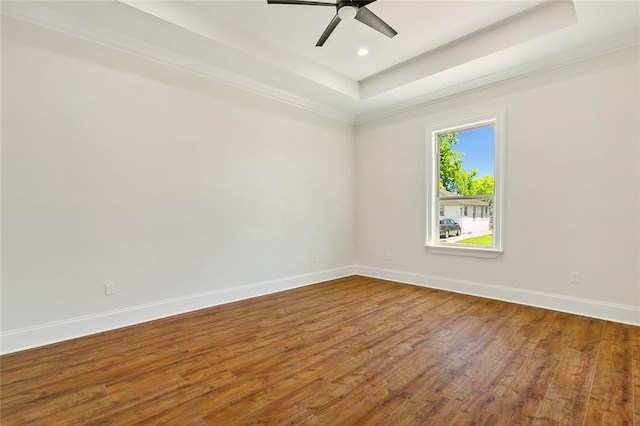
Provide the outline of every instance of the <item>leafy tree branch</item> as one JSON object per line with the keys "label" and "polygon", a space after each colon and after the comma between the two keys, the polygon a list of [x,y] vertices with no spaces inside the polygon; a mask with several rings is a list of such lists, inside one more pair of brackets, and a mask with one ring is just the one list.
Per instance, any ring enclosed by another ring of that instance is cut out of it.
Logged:
{"label": "leafy tree branch", "polygon": [[478,177],[478,169],[465,170],[462,165],[464,154],[456,150],[454,147],[459,141],[457,133],[441,134],[439,138],[440,174],[439,188],[444,190],[462,195],[486,195],[494,193],[494,178],[490,176]]}

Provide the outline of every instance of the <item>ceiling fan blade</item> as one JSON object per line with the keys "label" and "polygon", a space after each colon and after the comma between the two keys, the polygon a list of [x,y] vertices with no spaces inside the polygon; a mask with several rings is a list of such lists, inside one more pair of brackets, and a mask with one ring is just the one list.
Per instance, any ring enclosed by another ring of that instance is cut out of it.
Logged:
{"label": "ceiling fan blade", "polygon": [[359,8],[362,7],[363,7],[376,1],[377,0],[356,0],[355,2]]}
{"label": "ceiling fan blade", "polygon": [[320,38],[316,44],[316,47],[321,47],[323,46],[325,42],[341,21],[341,18],[336,14],[332,20],[326,28]]}
{"label": "ceiling fan blade", "polygon": [[267,4],[280,4],[297,5],[320,6],[331,6],[335,7],[336,5],[335,3],[319,2],[315,1],[295,0],[267,0]]}
{"label": "ceiling fan blade", "polygon": [[358,9],[355,19],[376,30],[389,37],[390,38],[394,37],[397,33],[394,29],[367,8],[363,6]]}

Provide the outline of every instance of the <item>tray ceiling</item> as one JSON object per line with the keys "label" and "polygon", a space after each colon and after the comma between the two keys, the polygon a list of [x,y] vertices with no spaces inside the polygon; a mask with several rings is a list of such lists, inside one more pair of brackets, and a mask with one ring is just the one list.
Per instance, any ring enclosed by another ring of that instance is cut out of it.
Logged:
{"label": "tray ceiling", "polygon": [[[640,43],[640,3],[604,1],[481,1],[419,1],[379,0],[367,7],[399,32],[392,40],[357,21],[343,21],[322,48],[315,47],[316,41],[335,13],[334,8],[291,5],[267,5],[266,0],[200,1],[145,1],[122,0],[81,2],[2,2],[3,14],[104,44],[209,78],[259,93],[334,118],[349,122],[360,122],[391,114],[445,97],[581,60]],[[370,51],[364,58],[355,54],[363,46]]]}

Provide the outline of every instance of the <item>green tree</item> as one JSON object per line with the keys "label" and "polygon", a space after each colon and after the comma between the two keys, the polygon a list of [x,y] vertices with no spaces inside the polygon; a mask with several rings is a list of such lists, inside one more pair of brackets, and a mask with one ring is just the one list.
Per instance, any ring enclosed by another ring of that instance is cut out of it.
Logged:
{"label": "green tree", "polygon": [[477,174],[477,169],[473,169],[470,171],[464,170],[466,169],[461,169],[457,174],[456,179],[458,183],[458,191],[457,191],[459,195],[475,195],[473,192],[474,184]]}
{"label": "green tree", "polygon": [[494,177],[488,176],[477,178],[473,180],[471,187],[471,193],[468,195],[483,195],[494,194],[495,181]]}
{"label": "green tree", "polygon": [[458,192],[460,173],[462,169],[462,162],[463,154],[455,150],[453,146],[458,143],[458,138],[457,133],[439,135],[440,178],[440,188],[452,192]]}
{"label": "green tree", "polygon": [[494,178],[489,176],[481,177],[477,177],[478,173],[477,169],[465,170],[462,166],[462,161],[465,154],[456,150],[454,146],[458,143],[458,137],[457,133],[444,134],[439,136],[440,176],[439,188],[445,190],[456,193],[460,195],[482,195],[494,193]]}

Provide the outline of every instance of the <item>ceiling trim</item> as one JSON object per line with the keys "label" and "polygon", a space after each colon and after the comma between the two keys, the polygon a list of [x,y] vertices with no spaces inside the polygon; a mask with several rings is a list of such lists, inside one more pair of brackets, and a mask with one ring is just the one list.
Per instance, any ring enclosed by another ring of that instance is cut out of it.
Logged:
{"label": "ceiling trim", "polygon": [[376,109],[363,112],[357,115],[356,124],[361,124],[405,112],[420,107],[426,106],[445,99],[479,90],[508,81],[526,77],[577,63],[638,45],[638,33],[634,31],[628,31],[624,35],[577,47],[571,50],[547,56],[537,60],[522,64],[457,84],[448,86],[442,89]]}
{"label": "ceiling trim", "polygon": [[397,88],[451,69],[497,52],[505,50],[566,27],[576,24],[578,20],[573,1],[546,1],[532,8],[474,32],[366,78],[362,79],[359,83],[362,99],[373,97]]}
{"label": "ceiling trim", "polygon": [[[340,107],[338,101],[330,104],[313,100],[232,72],[193,57],[146,42],[137,38],[89,23],[34,2],[1,2],[1,14],[70,35],[120,51],[150,60],[154,62],[223,84],[263,96],[332,119],[350,124],[359,124],[397,114],[447,98],[481,89],[505,81],[527,76],[568,65],[639,44],[638,31],[631,31],[555,54],[545,56],[539,59],[454,84],[417,96],[413,96],[404,100],[391,100],[382,104],[376,99],[362,100],[359,110],[351,110],[346,106]],[[473,65],[473,61],[467,64]]]}
{"label": "ceiling trim", "polygon": [[3,2],[1,11],[2,15],[21,20],[70,35],[127,53],[132,54],[174,68],[227,85],[241,89],[337,120],[351,124],[355,123],[357,117],[354,113],[323,104],[268,85],[178,53],[174,51],[159,47],[132,37],[91,24],[86,23],[40,5],[29,2]]}
{"label": "ceiling trim", "polygon": [[177,2],[173,1],[155,2],[142,2],[135,0],[117,0],[129,7],[186,30],[191,33],[225,46],[253,58],[257,61],[272,65],[289,74],[294,74],[354,99],[359,99],[360,94],[357,82],[335,71],[303,57],[297,55],[267,40],[248,36],[234,24],[199,8],[201,2]]}

